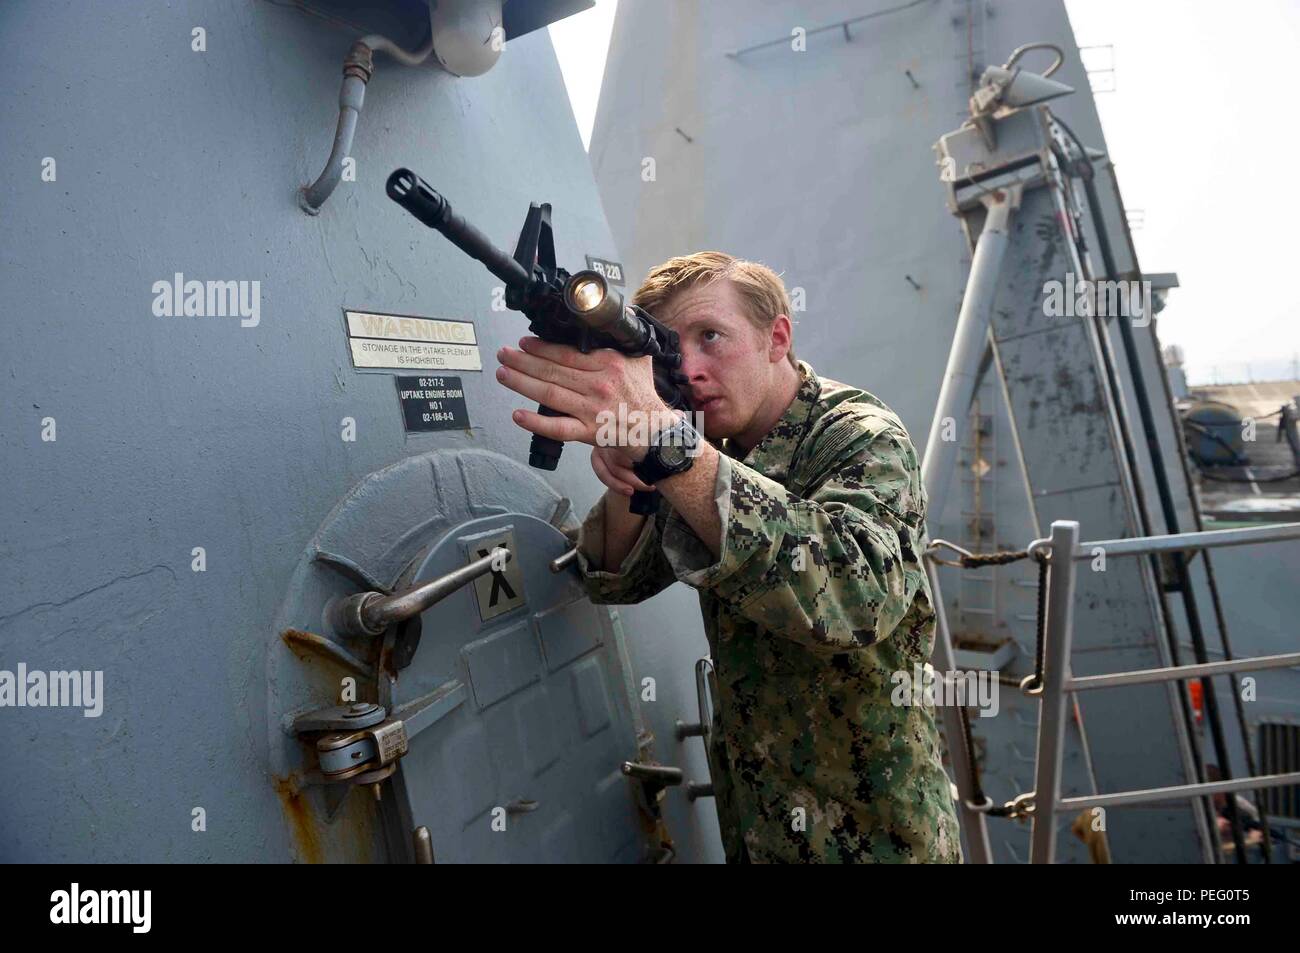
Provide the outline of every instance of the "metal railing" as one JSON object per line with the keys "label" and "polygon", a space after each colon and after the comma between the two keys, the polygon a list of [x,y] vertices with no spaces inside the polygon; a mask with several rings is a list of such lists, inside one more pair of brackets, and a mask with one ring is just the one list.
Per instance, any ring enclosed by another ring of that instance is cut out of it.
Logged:
{"label": "metal railing", "polygon": [[1064,798],[1060,794],[1063,747],[1069,693],[1115,687],[1173,681],[1236,672],[1300,666],[1300,652],[1083,677],[1071,676],[1069,663],[1073,633],[1073,610],[1078,560],[1092,560],[1099,549],[1106,557],[1176,551],[1185,551],[1300,539],[1300,523],[1080,543],[1080,527],[1077,521],[1055,521],[1049,538],[1034,541],[1028,548],[1031,554],[1043,553],[1047,560],[1047,609],[1034,791],[1024,806],[1032,824],[1030,863],[1051,863],[1055,858],[1057,813],[1063,811],[1169,801],[1246,790],[1300,784],[1300,772]]}

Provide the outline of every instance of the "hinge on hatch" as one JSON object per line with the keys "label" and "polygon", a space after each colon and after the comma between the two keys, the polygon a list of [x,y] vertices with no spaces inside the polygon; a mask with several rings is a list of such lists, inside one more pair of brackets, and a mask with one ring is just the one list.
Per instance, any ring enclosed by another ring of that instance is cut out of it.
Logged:
{"label": "hinge on hatch", "polygon": [[342,783],[370,786],[378,801],[381,794],[381,782],[393,774],[399,761],[409,750],[408,734],[402,720],[388,717],[384,707],[368,702],[360,702],[347,705],[320,709],[298,716],[293,723],[293,733],[316,752],[320,772],[313,779],[327,784]]}

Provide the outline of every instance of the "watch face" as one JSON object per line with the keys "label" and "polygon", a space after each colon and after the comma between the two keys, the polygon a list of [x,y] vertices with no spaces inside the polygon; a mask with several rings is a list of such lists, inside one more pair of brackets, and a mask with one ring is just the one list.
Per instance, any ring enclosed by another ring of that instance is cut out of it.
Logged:
{"label": "watch face", "polygon": [[675,469],[681,466],[687,460],[687,448],[679,444],[661,445],[658,450],[658,455],[664,466]]}

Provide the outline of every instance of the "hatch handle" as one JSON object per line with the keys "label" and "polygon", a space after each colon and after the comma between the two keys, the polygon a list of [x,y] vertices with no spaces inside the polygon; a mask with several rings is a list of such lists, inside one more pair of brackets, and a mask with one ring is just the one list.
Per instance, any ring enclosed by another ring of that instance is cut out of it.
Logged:
{"label": "hatch handle", "polygon": [[463,567],[403,592],[391,594],[369,591],[350,596],[340,604],[337,616],[338,626],[348,634],[356,636],[377,637],[392,625],[412,618],[471,582],[491,572],[500,572],[514,556],[507,547],[499,546],[485,556]]}

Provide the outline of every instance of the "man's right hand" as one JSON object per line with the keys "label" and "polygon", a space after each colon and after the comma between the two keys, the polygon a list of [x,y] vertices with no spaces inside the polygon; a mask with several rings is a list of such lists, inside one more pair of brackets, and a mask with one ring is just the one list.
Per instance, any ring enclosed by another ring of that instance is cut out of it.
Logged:
{"label": "man's right hand", "polygon": [[634,491],[654,491],[654,486],[643,483],[634,473],[631,468],[633,461],[623,448],[615,446],[595,446],[591,456],[592,468],[599,479],[613,492],[630,498]]}

